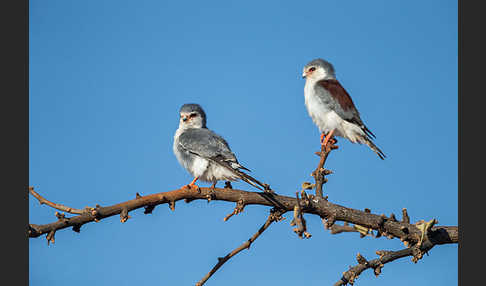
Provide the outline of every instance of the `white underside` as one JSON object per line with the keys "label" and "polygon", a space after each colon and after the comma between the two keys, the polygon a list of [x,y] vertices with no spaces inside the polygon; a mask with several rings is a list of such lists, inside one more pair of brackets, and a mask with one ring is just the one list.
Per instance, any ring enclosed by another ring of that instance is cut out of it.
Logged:
{"label": "white underside", "polygon": [[238,180],[238,176],[226,168],[223,167],[202,157],[197,157],[193,162],[193,163],[188,170],[194,177],[199,177],[200,180],[208,182],[214,182],[223,180],[226,181],[234,181]]}
{"label": "white underside", "polygon": [[365,134],[358,125],[354,124],[342,119],[334,110],[329,109],[329,107],[321,102],[315,93],[312,83],[306,82],[305,89],[304,87],[305,102],[308,112],[314,122],[318,127],[320,132],[329,133],[331,130],[335,130],[334,135],[346,138],[353,142],[365,143],[366,142],[362,139]]}

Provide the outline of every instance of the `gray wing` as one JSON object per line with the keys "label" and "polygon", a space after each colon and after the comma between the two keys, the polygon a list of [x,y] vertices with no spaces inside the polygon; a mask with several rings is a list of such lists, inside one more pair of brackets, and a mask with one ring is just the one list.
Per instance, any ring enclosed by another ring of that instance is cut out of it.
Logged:
{"label": "gray wing", "polygon": [[179,143],[180,147],[189,152],[205,158],[220,165],[221,166],[235,173],[244,181],[260,189],[259,185],[267,189],[269,186],[242,172],[239,169],[250,171],[250,170],[239,164],[234,153],[232,153],[227,142],[223,138],[207,128],[198,128],[196,129],[188,129],[179,136]]}
{"label": "gray wing", "polygon": [[237,162],[236,156],[232,153],[227,142],[220,136],[208,129],[204,128],[191,128],[182,133],[179,138],[179,143],[181,147],[185,150],[189,152],[200,156],[208,159],[217,157],[221,157],[225,160],[230,161]]}
{"label": "gray wing", "polygon": [[371,137],[375,137],[375,135],[365,126],[360,117],[360,115],[352,100],[350,96],[347,92],[342,86],[339,81],[334,79],[328,80],[321,80],[316,83],[315,88],[316,94],[321,101],[328,106],[333,110],[342,118],[347,121],[357,124],[367,135]]}

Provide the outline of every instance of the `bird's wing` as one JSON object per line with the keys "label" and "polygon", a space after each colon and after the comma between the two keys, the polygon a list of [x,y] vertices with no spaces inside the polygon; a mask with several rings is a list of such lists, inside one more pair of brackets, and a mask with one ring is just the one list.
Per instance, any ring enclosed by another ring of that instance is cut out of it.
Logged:
{"label": "bird's wing", "polygon": [[188,129],[179,136],[179,143],[182,148],[187,151],[207,159],[231,171],[244,181],[254,186],[259,189],[261,189],[258,185],[267,188],[268,186],[260,182],[254,178],[240,171],[240,169],[250,171],[250,170],[239,164],[234,153],[232,153],[227,142],[220,136],[208,129],[204,128],[196,128],[192,129]]}
{"label": "bird's wing", "polygon": [[206,128],[192,128],[186,130],[180,135],[179,139],[179,143],[182,148],[187,151],[202,157],[209,159],[215,157],[220,157],[224,160],[232,161],[237,163],[236,157],[231,151],[227,142],[223,138],[212,131]]}
{"label": "bird's wing", "polygon": [[325,89],[332,99],[334,104],[330,104],[330,108],[332,108],[339,116],[345,120],[355,124],[359,126],[367,135],[373,138],[376,136],[365,126],[360,117],[360,115],[347,91],[341,85],[338,80],[334,79],[327,80],[321,80],[316,83],[317,92],[315,93],[319,96],[325,94],[324,92],[319,92],[319,89]]}

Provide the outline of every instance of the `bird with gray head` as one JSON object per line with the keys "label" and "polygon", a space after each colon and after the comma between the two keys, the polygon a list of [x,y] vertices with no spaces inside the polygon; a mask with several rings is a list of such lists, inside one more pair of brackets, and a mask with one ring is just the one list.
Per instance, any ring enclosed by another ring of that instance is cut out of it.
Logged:
{"label": "bird with gray head", "polygon": [[221,180],[230,181],[236,181],[240,179],[261,190],[260,186],[269,191],[269,185],[260,182],[242,171],[242,170],[251,171],[238,163],[236,156],[232,152],[227,142],[221,137],[206,127],[206,114],[200,105],[196,104],[184,104],[179,110],[180,115],[179,126],[174,135],[173,151],[179,162],[194,178],[192,182],[185,187],[198,188],[195,182],[199,179],[204,181],[213,183],[211,187],[215,188],[217,182]]}
{"label": "bird with gray head", "polygon": [[313,121],[318,127],[321,133],[321,144],[327,146],[333,136],[339,136],[347,139],[354,143],[366,144],[383,160],[386,156],[371,140],[376,137],[365,125],[361,119],[360,115],[347,91],[344,89],[336,78],[334,68],[332,64],[322,59],[314,59],[304,66],[302,77],[306,79],[304,90],[305,104],[308,112]]}

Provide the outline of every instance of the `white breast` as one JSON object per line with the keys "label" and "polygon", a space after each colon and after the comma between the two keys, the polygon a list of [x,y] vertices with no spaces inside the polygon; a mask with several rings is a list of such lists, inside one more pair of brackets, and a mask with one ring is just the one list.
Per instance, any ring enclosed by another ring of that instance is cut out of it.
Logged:
{"label": "white breast", "polygon": [[182,155],[177,148],[179,143],[179,137],[183,131],[182,129],[178,128],[175,133],[174,137],[173,146],[173,151],[179,163],[186,169],[188,169],[187,162],[186,162],[182,159]]}
{"label": "white breast", "polygon": [[327,133],[333,129],[336,129],[336,135],[341,137],[340,127],[343,120],[320,99],[316,94],[314,87],[314,83],[307,81],[306,82],[304,89],[305,104],[307,108],[308,112],[311,117],[313,121],[318,127],[320,131]]}

